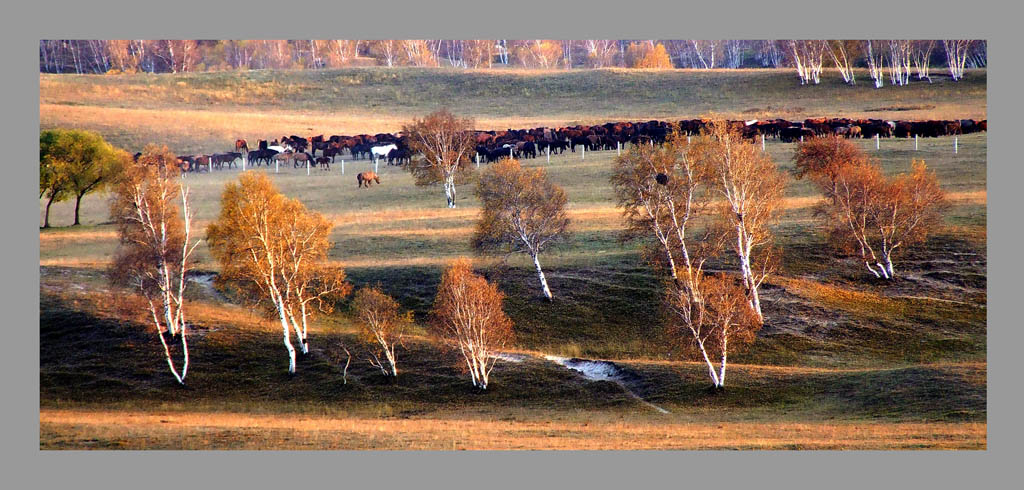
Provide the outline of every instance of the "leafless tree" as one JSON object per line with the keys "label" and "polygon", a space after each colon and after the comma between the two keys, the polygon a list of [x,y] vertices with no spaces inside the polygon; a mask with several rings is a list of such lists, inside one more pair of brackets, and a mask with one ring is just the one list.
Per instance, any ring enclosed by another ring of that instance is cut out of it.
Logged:
{"label": "leafless tree", "polygon": [[828,40],[825,45],[830,55],[841,75],[844,82],[850,85],[855,85],[856,83],[854,66],[857,46],[857,41]]}
{"label": "leafless tree", "polygon": [[881,88],[884,84],[884,72],[885,66],[884,62],[885,58],[883,49],[875,49],[875,44],[870,40],[866,40],[866,54],[869,71],[869,75],[873,80],[875,88]]}
{"label": "leafless tree", "polygon": [[931,79],[929,73],[931,56],[935,44],[935,40],[921,40],[919,41],[914,41],[912,45],[912,58],[917,74],[917,80],[928,80],[931,84]]}
{"label": "leafless tree", "polygon": [[587,40],[583,42],[587,53],[587,60],[588,66],[595,68],[600,68],[609,66],[613,66],[615,54],[618,47],[617,43],[613,40]]}
{"label": "leafless tree", "polygon": [[704,69],[713,69],[716,65],[716,53],[720,50],[722,42],[717,40],[689,40],[695,57]]}
{"label": "leafless tree", "polygon": [[809,83],[817,84],[820,83],[820,76],[823,65],[824,53],[826,46],[826,42],[821,40],[789,40],[789,46],[793,61],[802,85]]}
{"label": "leafless tree", "polygon": [[890,80],[893,85],[904,86],[909,84],[912,61],[912,42],[908,40],[889,40],[888,42],[890,57],[890,63],[889,67],[890,75]]}
{"label": "leafless tree", "polygon": [[773,40],[762,40],[757,42],[758,50],[757,57],[765,67],[778,68],[784,63],[785,57],[784,51],[779,47],[779,41]]}
{"label": "leafless tree", "polygon": [[744,55],[746,42],[742,40],[727,40],[723,42],[724,52],[724,62],[723,66],[729,68],[738,68],[742,66],[744,59]]}
{"label": "leafless tree", "polygon": [[951,76],[954,81],[958,81],[963,78],[969,50],[972,40],[943,40],[943,45],[946,55],[947,63]]}

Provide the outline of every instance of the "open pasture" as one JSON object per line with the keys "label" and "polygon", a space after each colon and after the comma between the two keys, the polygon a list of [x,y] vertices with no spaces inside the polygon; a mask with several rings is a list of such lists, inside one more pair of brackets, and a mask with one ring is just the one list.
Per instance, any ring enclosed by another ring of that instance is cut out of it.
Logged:
{"label": "open pasture", "polygon": [[40,115],[42,128],[69,127],[98,130],[108,141],[135,152],[151,141],[161,141],[181,154],[226,151],[236,139],[276,138],[282,135],[354,134],[398,131],[404,122],[444,107],[459,115],[474,117],[480,130],[587,124],[621,121],[688,119],[714,113],[732,119],[838,117],[917,120],[934,119],[986,119],[986,70],[973,70],[958,84],[937,73],[931,83],[914,81],[911,86],[872,88],[865,70],[858,71],[859,85],[847,86],[831,71],[817,86],[800,86],[793,70],[628,70],[616,69],[557,71],[454,71],[445,69],[405,68],[397,70],[381,67],[315,71],[257,71],[236,73],[148,74],[105,76],[40,74]]}
{"label": "open pasture", "polygon": [[[812,209],[819,197],[809,181],[789,181],[784,216],[775,229],[783,267],[764,287],[766,325],[751,348],[730,356],[731,387],[720,396],[706,393],[706,368],[667,348],[659,323],[659,284],[633,244],[618,241],[622,223],[608,180],[615,151],[566,153],[522,161],[525,166],[543,166],[568,195],[572,238],[541,256],[556,302],[543,302],[531,266],[522,256],[502,260],[472,255],[469,240],[480,208],[470,185],[460,186],[457,209],[446,209],[441,187],[416,187],[402,168],[380,164],[381,185],[357,189],[356,172],[373,169],[368,160],[335,163],[331,171],[260,167],[248,171],[269,172],[280,189],[333,221],[331,260],[343,266],[354,285],[379,284],[422,322],[432,302],[443,265],[451,258],[468,255],[507,294],[505,308],[516,325],[518,362],[500,361],[489,393],[478,395],[418,326],[400,356],[405,371],[392,386],[356,354],[344,383],[342,343],[355,346],[355,330],[345,306],[311,326],[312,355],[288,378],[279,329],[210,288],[196,284],[190,289],[197,335],[187,394],[168,377],[150,327],[124,314],[124,295],[105,284],[103,272],[118,242],[103,193],[84,198],[82,227],[70,228],[73,201],[53,205],[50,229],[40,231],[41,448],[419,448],[423,449],[608,448],[984,448],[986,411],[986,133],[961,136],[957,155],[951,138],[904,139],[856,140],[890,174],[909,170],[911,158],[926,159],[953,201],[943,231],[899,262],[907,277],[892,285],[872,280],[856,261],[836,258],[819,232]],[[42,127],[67,126],[99,130],[107,139],[135,150],[149,141],[167,143],[175,151],[225,151],[237,137],[390,131],[447,99],[404,99],[409,84],[424,76],[457,95],[444,74],[368,69],[325,74],[259,73],[244,75],[234,93],[224,74],[112,77],[41,77]],[[700,115],[705,105],[683,105],[691,95],[678,84],[645,102],[646,85],[716,75],[675,71],[644,76],[605,70],[622,109],[559,98],[530,84],[570,78],[566,91],[595,75],[469,74],[462,89],[468,98],[448,101],[478,118],[480,129]],[[721,74],[718,88],[737,83],[730,77],[749,76],[758,90],[722,92],[702,103],[724,115],[745,117],[745,108],[767,108],[770,116],[798,118],[815,115],[888,117],[866,109],[931,104],[932,109],[894,110],[897,118],[985,118],[984,71],[960,85],[949,83],[873,93],[865,86],[850,89],[854,96],[833,97],[846,87],[796,87],[791,72]],[[240,170],[188,174],[200,231],[218,215],[220,191]],[[631,375],[625,383],[592,381],[544,359],[545,355],[612,360]],[[356,100],[370,100],[360,89],[399,87],[381,99],[380,117],[353,109]],[[352,77],[356,95],[316,87],[315,76]],[[499,99],[486,90],[506,90],[512,99],[551,102],[489,110],[483,101]],[[781,167],[790,171],[794,145],[767,140],[767,150]],[[197,271],[217,272],[204,243],[199,249]],[[523,77],[510,87],[480,77]],[[156,84],[152,96],[129,87]],[[324,97],[303,106],[310,93]],[[639,399],[671,412],[658,413]],[[786,100],[778,110],[766,104]]]}

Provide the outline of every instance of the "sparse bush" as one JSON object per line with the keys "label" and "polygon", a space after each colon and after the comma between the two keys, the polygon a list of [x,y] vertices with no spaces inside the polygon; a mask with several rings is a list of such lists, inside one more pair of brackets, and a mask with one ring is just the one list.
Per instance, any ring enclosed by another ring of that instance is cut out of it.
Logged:
{"label": "sparse bush", "polygon": [[381,370],[384,376],[398,377],[396,347],[401,344],[407,327],[412,321],[411,312],[401,313],[397,302],[381,290],[379,287],[364,287],[357,292],[354,298],[353,305],[363,341],[370,346],[371,364]]}

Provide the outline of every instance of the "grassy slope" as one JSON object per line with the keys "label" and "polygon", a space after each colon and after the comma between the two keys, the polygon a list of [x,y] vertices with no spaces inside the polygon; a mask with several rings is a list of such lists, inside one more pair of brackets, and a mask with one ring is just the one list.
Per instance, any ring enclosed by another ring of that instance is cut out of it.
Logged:
{"label": "grassy slope", "polygon": [[155,137],[182,152],[219,151],[230,146],[236,138],[273,138],[285,134],[348,134],[396,131],[409,119],[443,107],[477,118],[481,130],[658,118],[690,118],[714,112],[735,118],[784,117],[793,119],[826,116],[920,119],[937,118],[986,118],[986,71],[975,71],[959,84],[937,75],[934,83],[915,82],[909,87],[872,88],[868,82],[846,87],[835,73],[825,77],[821,85],[800,87],[791,70],[683,70],[645,71],[610,69],[563,72],[509,72],[418,69],[357,68],[340,70],[102,76],[40,75],[40,114],[43,127],[70,125],[100,130],[114,142],[134,151]]}
{"label": "grassy slope", "polygon": [[[876,153],[871,142],[862,142],[890,173],[906,170],[912,157],[925,158],[955,199],[947,230],[898,264],[908,278],[893,286],[867,280],[858,264],[836,260],[817,233],[810,207],[817,198],[808,182],[790,182],[786,214],[777,229],[785,269],[765,289],[767,324],[754,346],[734,357],[729,393],[714,398],[703,391],[706,374],[700,365],[676,362],[679,353],[667,351],[657,324],[657,283],[632,246],[616,241],[620,223],[607,182],[612,152],[554,156],[548,172],[569,193],[574,236],[542,258],[558,301],[551,306],[539,300],[529,263],[514,257],[505,268],[481,257],[477,263],[508,293],[506,308],[517,324],[520,350],[617,359],[639,375],[633,390],[674,413],[661,420],[612,383],[586,382],[541,360],[498,366],[493,393],[473,396],[459,372],[436,361],[441,355],[425,338],[414,339],[402,356],[405,373],[397,385],[383,385],[360,357],[353,360],[349,385],[341,382],[340,342],[354,340],[344,311],[316,324],[313,342],[318,352],[300,366],[300,376],[286,377],[278,331],[236,307],[202,296],[193,317],[201,329],[216,329],[195,342],[190,388],[183,392],[171,384],[152,335],[110,305],[121,294],[107,290],[100,272],[117,244],[101,195],[83,201],[84,227],[41,230],[41,400],[45,409],[132,409],[327,414],[333,417],[467,419],[523,421],[551,419],[576,424],[623,416],[641,426],[668,420],[683,439],[681,424],[753,421],[829,425],[833,420],[930,424],[905,437],[908,445],[984,447],[985,394],[985,317],[986,135],[961,137],[959,155],[952,155],[949,138],[923,140],[917,153],[912,141],[890,140]],[[343,264],[356,285],[378,282],[422,318],[431,301],[444,260],[469,253],[468,240],[478,207],[469,187],[461,189],[459,210],[444,210],[440,189],[415,187],[406,173],[382,167],[384,184],[371,190],[356,190],[353,175],[368,164],[348,162],[346,174],[285,169],[274,179],[283,191],[335,221],[331,258]],[[170,136],[186,145],[206,145],[235,136],[234,119],[214,118],[215,132],[180,122],[210,109],[171,91],[154,93],[151,125],[110,117],[109,105],[144,106],[140,95],[109,98],[110,85],[123,88],[150,76],[44,78],[41,112],[44,126],[62,117],[46,104],[77,99],[84,106],[62,106],[60,110],[78,108],[104,120],[105,135],[119,142]],[[50,413],[40,443],[48,447],[79,447],[90,438],[125,447],[247,447],[256,440],[288,448],[310,435],[295,427],[212,440],[183,425],[179,434],[150,428],[133,435],[111,429],[86,429]],[[801,442],[764,434],[766,443],[694,441],[686,447],[886,447],[879,441],[859,443],[838,434],[818,434]],[[201,228],[217,215],[219,190],[236,171],[189,176]],[[245,100],[250,90],[244,83],[235,99],[214,110],[245,114],[252,110],[290,111],[288,91],[267,93],[280,99],[267,108]],[[971,107],[984,117],[984,83],[962,98],[944,93],[959,118]],[[398,441],[349,440],[332,433],[316,435],[316,447],[385,447]],[[465,81],[468,98],[452,109],[487,115],[480,81]],[[868,102],[845,98],[801,102],[833,114]],[[398,69],[393,76],[428,81],[424,94],[451,74]],[[793,98],[733,93],[716,107],[741,107],[757,101]],[[516,77],[532,84],[592,73],[554,75],[472,74],[467,77]],[[791,168],[792,145],[769,142],[768,150],[783,168]],[[948,434],[957,420],[983,424],[962,441]],[[622,107],[669,111],[673,102],[632,100]],[[52,223],[70,222],[73,203],[54,205]],[[434,447],[450,433],[426,430],[421,447]],[[543,115],[575,110],[563,99],[561,105],[523,111]],[[917,85],[904,92],[917,105],[933,87]],[[185,82],[216,83],[224,74],[184,76]],[[291,72],[248,75],[300,79],[322,75]],[[389,83],[389,71],[353,70],[360,77],[386,77],[378,85]],[[706,76],[695,72],[657,73],[651,79]],[[749,77],[787,80],[789,73],[750,73]],[[216,270],[204,249],[200,249],[200,269]],[[574,425],[557,431],[562,437],[586,430]],[[366,125],[378,119],[358,113],[352,121]],[[406,107],[406,114],[429,108],[423,102]],[[549,445],[587,446],[572,438]],[[305,108],[284,114],[305,121]],[[667,446],[663,439],[648,438],[649,446]],[[636,431],[604,425],[608,433]],[[613,72],[615,79],[633,78],[631,73]],[[175,77],[154,77],[159,87]]]}

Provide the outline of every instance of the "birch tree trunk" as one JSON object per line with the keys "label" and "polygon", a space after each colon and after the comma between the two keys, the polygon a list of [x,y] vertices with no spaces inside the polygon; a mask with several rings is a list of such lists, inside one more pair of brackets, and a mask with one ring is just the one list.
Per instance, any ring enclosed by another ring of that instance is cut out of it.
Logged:
{"label": "birch tree trunk", "polygon": [[543,292],[545,296],[549,301],[553,299],[552,295],[548,286],[544,273],[542,269],[539,261],[538,254],[534,253],[535,254],[531,254],[535,265],[540,282],[542,286]]}
{"label": "birch tree trunk", "polygon": [[290,340],[290,325],[285,315],[284,306],[280,296],[276,296],[274,300],[279,314],[279,318],[283,328],[283,342],[289,355],[289,363],[288,372],[293,375],[296,371],[296,352]]}

